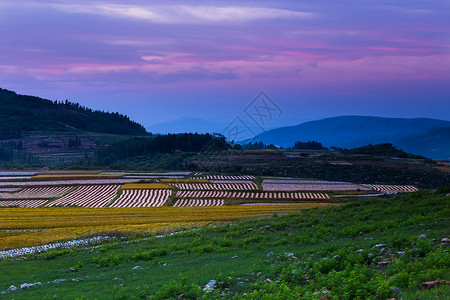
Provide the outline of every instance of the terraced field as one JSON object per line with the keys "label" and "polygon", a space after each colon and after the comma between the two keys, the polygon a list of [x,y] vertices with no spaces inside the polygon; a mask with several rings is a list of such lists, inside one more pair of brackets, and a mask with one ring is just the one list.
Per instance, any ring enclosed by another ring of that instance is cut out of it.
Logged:
{"label": "terraced field", "polygon": [[[299,203],[299,201],[318,202],[332,202],[336,199],[351,195],[358,196],[367,193],[391,194],[417,191],[416,187],[408,185],[355,184],[350,182],[343,182],[321,181],[290,178],[259,178],[249,175],[214,175],[198,173],[182,172],[150,173],[86,171],[6,171],[0,173],[0,207],[78,206],[91,208],[98,207],[156,207],[168,205],[178,206],[195,206],[266,203],[273,204]],[[138,183],[142,178],[153,183]]]}
{"label": "terraced field", "polygon": [[129,189],[131,190],[124,190],[118,199],[110,206],[113,207],[158,207],[164,205],[164,204],[172,194],[172,189],[146,189],[135,190]]}

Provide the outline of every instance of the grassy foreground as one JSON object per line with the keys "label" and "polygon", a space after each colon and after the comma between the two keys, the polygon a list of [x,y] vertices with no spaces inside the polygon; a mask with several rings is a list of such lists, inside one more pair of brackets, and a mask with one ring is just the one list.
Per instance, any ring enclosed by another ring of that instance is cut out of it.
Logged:
{"label": "grassy foreground", "polygon": [[[414,194],[358,202],[317,209],[313,209],[270,218],[241,221],[232,224],[206,227],[169,236],[107,244],[91,249],[74,249],[55,251],[29,257],[25,260],[17,259],[0,261],[0,291],[4,291],[11,285],[40,282],[43,286],[2,294],[0,298],[11,299],[50,299],[54,298],[81,299],[196,299],[200,298],[249,299],[385,299],[394,297],[398,299],[442,299],[450,297],[450,287],[444,285],[428,290],[419,289],[421,282],[439,279],[450,280],[450,256],[448,244],[440,241],[450,235],[450,213],[449,198],[442,195],[419,192]],[[202,289],[211,280],[216,280],[214,292],[206,292]]]}

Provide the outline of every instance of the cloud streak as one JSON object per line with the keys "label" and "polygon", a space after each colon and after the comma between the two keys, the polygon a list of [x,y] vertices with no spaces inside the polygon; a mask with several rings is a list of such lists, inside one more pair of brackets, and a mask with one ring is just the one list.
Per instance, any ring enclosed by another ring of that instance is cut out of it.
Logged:
{"label": "cloud streak", "polygon": [[193,24],[214,23],[237,22],[248,22],[261,20],[293,18],[294,19],[310,19],[316,17],[316,13],[274,8],[239,6],[214,6],[192,5],[148,5],[144,6],[111,4],[105,3],[97,3],[95,4],[52,4],[54,8],[70,14],[90,14],[116,18],[123,18],[139,20],[143,20],[156,23],[169,24]]}

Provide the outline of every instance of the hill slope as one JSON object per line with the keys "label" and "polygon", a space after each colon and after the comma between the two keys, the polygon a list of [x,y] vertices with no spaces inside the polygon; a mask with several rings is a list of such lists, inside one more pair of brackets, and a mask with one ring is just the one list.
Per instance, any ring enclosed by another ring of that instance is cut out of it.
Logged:
{"label": "hill slope", "polygon": [[[430,134],[429,131],[438,128],[450,127],[450,122],[441,120],[422,118],[404,119],[406,118],[390,118],[363,116],[341,116],[303,123],[295,126],[283,127],[267,131],[255,137],[257,141],[276,144],[285,147],[292,147],[296,141],[311,141],[313,140],[321,142],[326,146],[335,146],[343,148],[352,148],[359,147],[370,144],[375,144],[389,142],[394,144],[394,146],[401,146],[406,152],[412,152],[416,154],[429,155],[434,158],[446,158],[450,148],[440,148],[435,151],[429,151],[428,146],[422,144],[422,148],[412,145],[413,136]],[[435,135],[434,142],[439,145],[444,142],[445,134]]]}
{"label": "hill slope", "polygon": [[[316,209],[269,218],[244,221],[226,225],[205,227],[198,230],[126,242],[113,242],[94,248],[74,248],[54,251],[35,256],[31,259],[0,260],[0,291],[5,291],[4,298],[25,299],[39,299],[64,292],[66,298],[109,299],[259,299],[441,299],[448,298],[450,287],[443,284],[430,290],[421,289],[421,283],[438,279],[449,280],[450,254],[448,250],[448,196],[421,192],[408,195],[362,201],[321,209]],[[42,282],[41,286],[22,290],[6,292],[11,285],[17,286],[25,282]],[[211,281],[211,293],[202,289]]]}
{"label": "hill slope", "polygon": [[129,119],[129,117],[116,113],[97,111],[81,106],[77,103],[65,102],[55,102],[37,97],[21,95],[15,93],[4,89],[0,89],[0,132],[23,131],[67,131],[82,130],[91,132],[135,135],[147,133],[143,126]]}

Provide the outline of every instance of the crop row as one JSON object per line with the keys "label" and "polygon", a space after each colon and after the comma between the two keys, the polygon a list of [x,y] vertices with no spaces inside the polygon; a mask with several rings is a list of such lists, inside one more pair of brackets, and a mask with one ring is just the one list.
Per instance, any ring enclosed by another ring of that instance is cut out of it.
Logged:
{"label": "crop row", "polygon": [[415,187],[410,185],[387,185],[367,184],[363,184],[363,186],[381,192],[388,194],[392,194],[404,192],[415,192],[419,190]]}
{"label": "crop row", "polygon": [[251,175],[208,175],[200,177],[213,180],[251,180],[255,179],[255,177]]}
{"label": "crop row", "polygon": [[1,202],[0,200],[0,207],[12,207],[31,208],[36,208],[41,206],[48,202],[48,200],[5,200],[7,201],[2,200]]}
{"label": "crop row", "polygon": [[45,199],[57,197],[60,197],[74,188],[73,186],[58,186],[56,187],[48,187],[30,188],[26,188],[21,191],[16,193],[6,194],[1,197],[0,198],[5,199]]}
{"label": "crop row", "polygon": [[150,190],[124,190],[120,196],[110,207],[158,207],[163,205],[171,195],[172,190],[168,189],[154,189]]}
{"label": "crop row", "polygon": [[217,191],[228,190],[243,190],[241,191],[250,190],[258,190],[258,186],[254,183],[238,184],[207,184],[185,183],[174,183],[170,185],[177,187],[177,188],[181,190],[213,190]]}
{"label": "crop row", "polygon": [[369,190],[369,188],[360,185],[354,184],[283,184],[261,183],[262,187],[264,191],[340,191],[363,190]]}
{"label": "crop row", "polygon": [[85,180],[60,180],[52,181],[54,180],[48,181],[35,181],[13,182],[4,182],[0,181],[0,186],[21,186],[19,187],[26,186],[46,186],[53,185],[51,186],[60,185],[66,185],[64,186],[71,185],[97,185],[118,184],[122,184],[136,182],[138,179],[87,179]]}
{"label": "crop row", "polygon": [[116,195],[120,185],[95,185],[93,186],[82,186],[70,193],[46,205],[47,206],[71,206],[94,207],[105,207],[113,200]]}
{"label": "crop row", "polygon": [[220,199],[180,199],[179,201],[178,199],[174,206],[177,207],[193,207],[212,206],[223,206],[224,204],[224,200]]}
{"label": "crop row", "polygon": [[313,193],[291,192],[293,193],[285,192],[240,192],[218,191],[178,191],[176,195],[177,198],[219,198],[242,199],[331,199],[326,193]]}

